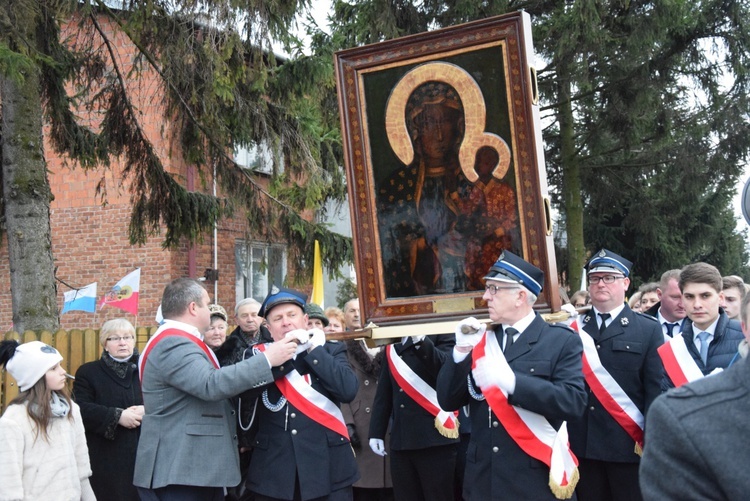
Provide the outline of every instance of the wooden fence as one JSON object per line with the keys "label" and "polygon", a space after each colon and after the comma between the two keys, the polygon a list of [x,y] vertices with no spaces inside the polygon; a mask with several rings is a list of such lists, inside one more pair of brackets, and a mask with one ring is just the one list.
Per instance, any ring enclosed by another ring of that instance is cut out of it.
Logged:
{"label": "wooden fence", "polygon": [[[44,342],[56,348],[64,358],[61,364],[69,374],[73,375],[82,364],[99,359],[102,353],[102,347],[99,341],[99,329],[71,330],[60,330],[55,333],[44,331],[40,333],[32,331],[27,331],[22,335],[15,332],[9,332],[4,335],[4,339],[16,339],[22,343],[37,340]],[[16,382],[4,369],[0,371],[0,415],[7,405],[18,393],[18,387]],[[136,329],[136,345],[139,351],[143,349],[148,340],[158,327],[141,327]],[[69,381],[69,389],[72,390],[72,383]]]}

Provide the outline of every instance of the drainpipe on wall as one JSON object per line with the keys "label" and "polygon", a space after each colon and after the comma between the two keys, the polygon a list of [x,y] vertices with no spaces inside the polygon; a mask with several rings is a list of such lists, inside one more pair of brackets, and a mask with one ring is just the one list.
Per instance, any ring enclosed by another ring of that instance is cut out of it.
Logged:
{"label": "drainpipe on wall", "polygon": [[[218,225],[216,220],[213,226],[213,269],[218,271]],[[216,173],[216,166],[214,163],[213,174],[213,196],[216,197],[217,196]],[[214,283],[214,303],[219,305],[218,292],[218,279]]]}
{"label": "drainpipe on wall", "polygon": [[[197,252],[194,244],[190,242],[188,250],[188,276],[190,277],[197,278],[196,263],[196,254]],[[195,189],[195,166],[188,166],[187,171],[186,189],[191,192]]]}

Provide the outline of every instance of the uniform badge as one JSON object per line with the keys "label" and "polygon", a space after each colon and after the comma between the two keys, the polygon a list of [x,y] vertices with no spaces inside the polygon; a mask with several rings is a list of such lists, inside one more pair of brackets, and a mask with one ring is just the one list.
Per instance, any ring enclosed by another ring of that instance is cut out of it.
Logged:
{"label": "uniform badge", "polygon": [[606,257],[606,252],[603,250],[601,250],[598,255],[600,257]]}
{"label": "uniform badge", "polygon": [[592,318],[588,315],[586,315],[583,320],[585,322],[583,323],[588,323],[591,319]]}
{"label": "uniform badge", "polygon": [[622,326],[626,326],[630,323],[629,322],[628,318],[623,317],[622,319],[621,317],[621,322],[620,320]]}
{"label": "uniform badge", "polygon": [[272,286],[270,293],[273,295],[278,294],[280,291],[276,285]]}

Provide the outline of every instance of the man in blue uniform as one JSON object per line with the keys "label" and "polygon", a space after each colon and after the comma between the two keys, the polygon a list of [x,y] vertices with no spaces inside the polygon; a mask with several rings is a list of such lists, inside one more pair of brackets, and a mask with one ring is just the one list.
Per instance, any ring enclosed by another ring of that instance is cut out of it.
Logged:
{"label": "man in blue uniform", "polygon": [[[242,394],[242,406],[252,406],[257,422],[257,431],[253,440],[253,452],[246,485],[258,501],[281,500],[297,500],[304,501],[322,499],[333,501],[352,499],[352,485],[359,477],[346,426],[339,407],[341,402],[349,402],[354,399],[358,386],[356,377],[347,360],[345,343],[325,342],[325,334],[319,329],[307,329],[308,318],[305,312],[306,296],[297,291],[273,287],[258,313],[265,318],[272,338],[271,345],[292,337],[300,343],[294,360],[274,369],[274,382]],[[254,353],[265,351],[270,343],[262,343],[253,348]]]}
{"label": "man in blue uniform", "polygon": [[[574,332],[564,326],[547,324],[532,308],[544,282],[544,272],[508,251],[504,251],[485,276],[486,286],[484,298],[487,302],[492,326],[488,329],[473,318],[462,321],[456,331],[456,345],[451,356],[440,371],[437,389],[439,402],[446,409],[452,410],[468,404],[472,431],[467,453],[462,497],[467,500],[524,499],[556,499],[556,494],[567,498],[572,497],[577,473],[567,445],[564,422],[582,414],[586,397],[581,362],[581,342]],[[568,467],[564,474],[554,475],[551,466],[551,445],[556,440],[562,447],[558,456]],[[550,477],[556,477],[555,493],[550,485]],[[546,456],[538,454],[539,450],[547,450]],[[545,437],[553,437],[553,442],[546,441]]]}
{"label": "man in blue uniform", "polygon": [[579,499],[583,501],[620,500],[641,500],[638,482],[638,468],[643,442],[644,417],[651,403],[660,393],[662,366],[657,350],[664,338],[658,321],[653,317],[632,311],[624,300],[630,283],[629,276],[632,263],[616,253],[604,249],[594,255],[587,265],[592,310],[576,319],[584,349],[584,364],[589,368],[585,374],[588,400],[583,418],[569,422],[571,448],[578,458],[581,478],[576,490]]}

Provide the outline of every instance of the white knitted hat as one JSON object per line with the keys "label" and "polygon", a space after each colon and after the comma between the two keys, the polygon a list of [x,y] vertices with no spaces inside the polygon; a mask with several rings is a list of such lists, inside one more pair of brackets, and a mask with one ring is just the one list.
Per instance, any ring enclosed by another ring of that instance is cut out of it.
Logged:
{"label": "white knitted hat", "polygon": [[11,375],[17,381],[20,391],[27,391],[43,377],[44,377],[47,371],[64,359],[55,348],[40,341],[33,341],[27,343],[21,344],[16,348],[15,353],[7,362],[6,368]]}

